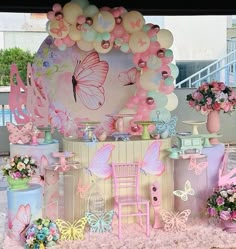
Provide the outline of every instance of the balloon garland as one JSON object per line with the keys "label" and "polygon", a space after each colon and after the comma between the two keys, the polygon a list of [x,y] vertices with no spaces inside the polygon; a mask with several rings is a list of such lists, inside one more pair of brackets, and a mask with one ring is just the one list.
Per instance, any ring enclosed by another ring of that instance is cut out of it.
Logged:
{"label": "balloon garland", "polygon": [[63,51],[72,46],[77,46],[83,51],[90,51],[94,50],[104,54],[110,52],[113,48],[119,50],[124,53],[133,53],[133,62],[139,73],[135,80],[137,89],[135,95],[130,98],[123,109],[119,112],[122,114],[129,113],[134,113],[134,117],[130,122],[130,133],[139,133],[141,128],[133,123],[138,120],[151,120],[156,118],[157,112],[159,119],[165,121],[169,120],[171,116],[170,111],[174,110],[178,104],[178,100],[176,96],[173,92],[175,86],[174,82],[178,75],[179,71],[177,66],[173,63],[173,52],[170,48],[173,43],[173,35],[168,29],[161,29],[159,25],[147,23],[141,13],[137,11],[128,11],[123,7],[110,8],[106,7],[98,8],[94,5],[90,5],[87,0],[72,0],[62,7],[59,3],[55,3],[47,14],[48,21],[46,26],[47,32],[54,38],[54,44],[59,50]]}

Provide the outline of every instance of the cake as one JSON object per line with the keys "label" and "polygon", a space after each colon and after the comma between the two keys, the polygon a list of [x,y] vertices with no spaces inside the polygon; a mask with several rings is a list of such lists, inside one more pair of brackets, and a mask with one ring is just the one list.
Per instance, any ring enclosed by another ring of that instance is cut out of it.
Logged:
{"label": "cake", "polygon": [[8,212],[8,225],[9,237],[13,239],[18,241],[22,239],[23,233],[26,227],[34,220],[42,217],[42,186],[37,184],[31,184],[28,189],[17,190],[13,190],[7,189]]}

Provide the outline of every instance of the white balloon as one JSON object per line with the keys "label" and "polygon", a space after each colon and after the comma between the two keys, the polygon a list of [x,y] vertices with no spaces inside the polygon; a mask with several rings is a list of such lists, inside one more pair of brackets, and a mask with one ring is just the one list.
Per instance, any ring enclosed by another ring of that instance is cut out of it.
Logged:
{"label": "white balloon", "polygon": [[161,29],[157,34],[157,40],[160,44],[161,48],[170,48],[172,46],[173,42],[174,39],[172,34],[169,30],[165,29]]}
{"label": "white balloon", "polygon": [[168,99],[167,105],[165,107],[167,110],[172,111],[176,109],[178,105],[178,99],[177,95],[173,92],[170,94],[166,95]]}

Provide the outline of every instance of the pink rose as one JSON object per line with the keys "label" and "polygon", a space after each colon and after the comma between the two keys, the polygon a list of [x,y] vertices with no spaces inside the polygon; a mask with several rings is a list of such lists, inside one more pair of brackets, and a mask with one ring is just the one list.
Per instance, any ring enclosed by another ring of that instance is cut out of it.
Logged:
{"label": "pink rose", "polygon": [[229,220],[231,217],[230,212],[228,211],[220,211],[220,218],[224,220]]}
{"label": "pink rose", "polygon": [[220,195],[216,200],[217,205],[220,206],[224,205],[224,197],[223,199]]}

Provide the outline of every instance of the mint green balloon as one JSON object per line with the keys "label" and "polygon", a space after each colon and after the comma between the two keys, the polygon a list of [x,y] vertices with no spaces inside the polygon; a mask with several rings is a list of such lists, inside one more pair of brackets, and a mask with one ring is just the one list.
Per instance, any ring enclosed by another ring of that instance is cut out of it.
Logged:
{"label": "mint green balloon", "polygon": [[125,53],[127,53],[129,50],[129,45],[127,43],[123,43],[120,48],[121,51]]}
{"label": "mint green balloon", "polygon": [[102,35],[101,33],[97,33],[95,40],[99,42],[101,42],[103,40]]}
{"label": "mint green balloon", "polygon": [[87,0],[71,0],[71,2],[73,2],[79,5],[80,5],[80,7],[84,9],[85,7],[89,6],[89,1]]}
{"label": "mint green balloon", "polygon": [[97,33],[92,27],[87,24],[83,24],[84,27],[86,31],[83,31],[82,33],[82,37],[85,41],[89,41],[90,42],[95,40]]}
{"label": "mint green balloon", "polygon": [[172,63],[168,64],[168,65],[171,71],[171,75],[175,80],[177,78],[179,74],[179,70],[177,66],[175,64]]}
{"label": "mint green balloon", "polygon": [[143,31],[146,32],[152,28],[148,25],[146,23],[142,28]]}
{"label": "mint green balloon", "polygon": [[102,38],[102,40],[109,41],[111,37],[110,33],[109,32],[105,32],[101,34]]}
{"label": "mint green balloon", "polygon": [[96,15],[99,11],[99,9],[94,5],[91,5],[87,6],[84,10],[84,15],[88,17],[92,17]]}
{"label": "mint green balloon", "polygon": [[166,95],[160,92],[152,91],[148,91],[147,93],[147,97],[152,97],[154,100],[156,104],[157,107],[158,105],[158,108],[165,107],[167,105],[168,101],[168,99]]}
{"label": "mint green balloon", "polygon": [[165,57],[173,57],[173,51],[169,49],[166,49],[165,53]]}
{"label": "mint green balloon", "polygon": [[171,77],[167,77],[164,81],[165,85],[170,86],[173,84],[174,80],[175,79]]}

